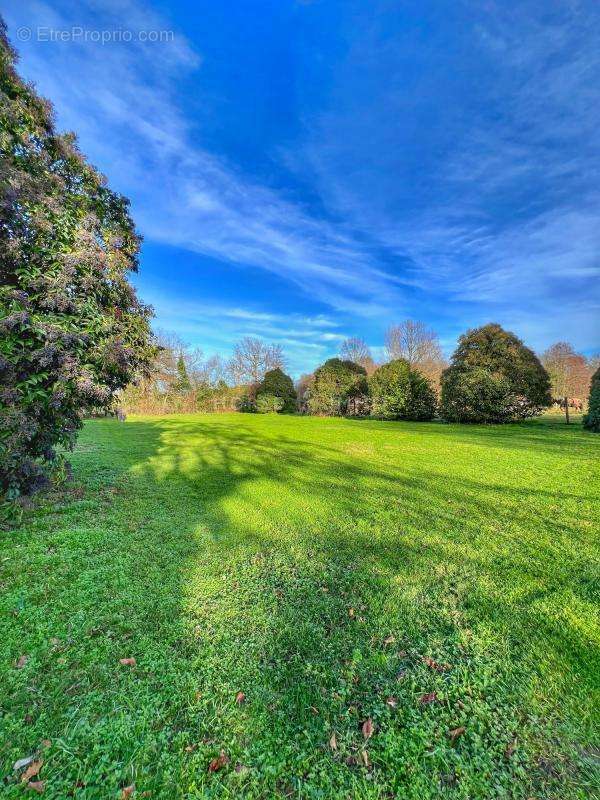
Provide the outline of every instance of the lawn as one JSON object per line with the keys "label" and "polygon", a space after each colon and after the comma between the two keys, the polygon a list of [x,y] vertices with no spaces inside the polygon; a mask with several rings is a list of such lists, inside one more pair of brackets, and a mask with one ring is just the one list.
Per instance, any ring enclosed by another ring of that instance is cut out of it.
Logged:
{"label": "lawn", "polygon": [[229,414],[88,421],[73,455],[74,484],[36,503],[19,530],[3,534],[0,562],[0,795],[6,799],[30,795],[12,763],[31,754],[44,763],[34,781],[44,781],[45,798],[400,798],[557,798],[600,797],[598,555],[600,438],[552,417],[514,426],[464,426]]}

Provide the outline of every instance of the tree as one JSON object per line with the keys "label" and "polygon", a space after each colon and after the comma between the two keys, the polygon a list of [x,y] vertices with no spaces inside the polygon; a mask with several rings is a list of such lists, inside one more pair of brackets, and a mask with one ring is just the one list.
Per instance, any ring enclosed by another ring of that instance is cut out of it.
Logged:
{"label": "tree", "polygon": [[257,396],[256,403],[256,411],[261,414],[270,413],[278,413],[284,409],[284,401],[282,397],[264,393]]}
{"label": "tree", "polygon": [[340,347],[340,359],[353,362],[361,366],[366,370],[367,374],[371,374],[376,368],[376,366],[368,346],[362,339],[355,337],[351,337],[343,341]]}
{"label": "tree", "polygon": [[399,324],[392,326],[387,330],[385,337],[385,346],[390,360],[401,359],[406,360],[411,368],[418,369],[430,380],[434,387],[439,387],[441,374],[446,366],[446,362],[436,333],[427,327],[423,322],[411,320],[405,320]]}
{"label": "tree", "polygon": [[368,379],[368,385],[373,415],[387,419],[428,420],[433,418],[436,406],[436,400],[435,393],[425,377],[416,370],[413,370],[405,359],[396,359],[379,367]]}
{"label": "tree", "polygon": [[0,232],[0,496],[8,514],[18,496],[30,493],[44,485],[62,462],[55,447],[72,447],[85,412],[110,408],[116,393],[147,369],[154,356],[149,327],[151,309],[139,302],[128,276],[138,268],[139,240],[129,213],[129,201],[107,188],[105,181],[88,163],[76,147],[75,136],[56,133],[50,104],[19,78],[15,70],[16,57],[6,38],[5,27],[0,22],[0,151],[2,155],[2,186]]}
{"label": "tree", "polygon": [[283,353],[281,346],[273,344],[267,345],[259,339],[251,337],[245,337],[235,345],[233,355],[229,363],[229,370],[235,382],[239,384],[247,384],[256,385],[261,381],[267,371],[277,368],[283,368],[285,364]]}
{"label": "tree", "polygon": [[537,414],[551,403],[549,377],[539,360],[531,350],[524,345],[520,339],[497,324],[492,323],[469,331],[461,337],[452,358],[451,366],[445,370],[442,377],[441,398],[441,414],[446,421],[467,422],[507,422],[522,419]]}
{"label": "tree", "polygon": [[293,412],[296,408],[296,400],[297,396],[292,379],[279,368],[275,368],[266,372],[264,377],[257,389],[257,401],[263,395],[269,395],[281,398],[282,402],[281,410],[288,412]]}
{"label": "tree", "polygon": [[331,358],[315,371],[313,383],[308,401],[308,407],[311,413],[327,415],[340,415],[346,412],[349,399],[356,398],[357,394],[367,394],[366,375],[366,370],[361,366],[350,361],[343,361],[338,358]]}
{"label": "tree", "polygon": [[590,371],[585,357],[575,352],[571,344],[564,342],[557,342],[544,352],[541,360],[550,377],[552,394],[553,398],[559,399],[564,407],[567,425],[569,421],[569,400],[577,398],[584,398],[588,393],[590,382]]}
{"label": "tree", "polygon": [[585,428],[594,432],[600,432],[600,366],[594,373],[592,377],[589,398],[588,409],[583,419],[583,424]]}
{"label": "tree", "polygon": [[177,369],[177,378],[174,385],[175,392],[183,393],[191,391],[192,387],[188,374],[183,354],[180,353],[177,362],[176,371]]}

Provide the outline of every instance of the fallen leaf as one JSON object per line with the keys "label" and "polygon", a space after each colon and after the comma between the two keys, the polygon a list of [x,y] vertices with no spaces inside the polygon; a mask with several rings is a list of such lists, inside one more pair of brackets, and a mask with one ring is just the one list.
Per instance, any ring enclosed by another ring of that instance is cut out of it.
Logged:
{"label": "fallen leaf", "polygon": [[397,707],[398,702],[396,697],[391,696],[386,699],[386,704],[391,707],[393,708]]}
{"label": "fallen leaf", "polygon": [[34,757],[33,756],[29,756],[20,759],[16,761],[13,765],[13,770],[17,771],[29,765],[33,761]]}
{"label": "fallen leaf", "polygon": [[362,727],[362,731],[363,737],[367,740],[373,735],[374,727],[371,718],[367,718],[363,723]]}
{"label": "fallen leaf", "polygon": [[123,658],[119,659],[119,663],[124,666],[135,666],[136,664],[136,659],[133,657],[129,657],[127,658]]}
{"label": "fallen leaf", "polygon": [[37,776],[41,769],[43,764],[43,759],[32,761],[24,772],[21,776],[21,781],[24,782],[30,781],[30,779]]}
{"label": "fallen leaf", "polygon": [[459,737],[463,735],[466,730],[464,726],[461,726],[456,728],[449,731],[448,735],[452,743]]}
{"label": "fallen leaf", "polygon": [[18,659],[15,666],[17,669],[21,669],[27,664],[29,656],[25,655],[21,655]]}
{"label": "fallen leaf", "polygon": [[369,768],[371,765],[368,753],[366,750],[362,750],[364,751],[361,751],[361,758],[365,767]]}
{"label": "fallen leaf", "polygon": [[192,745],[188,745],[184,748],[185,752],[193,752],[197,747],[197,745],[195,744],[190,744]]}
{"label": "fallen leaf", "polygon": [[348,612],[348,613],[350,617],[354,617],[355,616],[355,612],[354,608],[350,608]]}
{"label": "fallen leaf", "polygon": [[237,704],[241,704],[245,702],[246,697],[245,693],[241,691],[239,691],[236,696],[236,702]]}
{"label": "fallen leaf", "polygon": [[338,748],[336,736],[335,732],[333,732],[329,740],[329,745],[332,751],[336,751]]}
{"label": "fallen leaf", "polygon": [[52,743],[51,740],[47,739],[43,739],[41,743],[42,747],[46,748],[50,747]]}
{"label": "fallen leaf", "polygon": [[132,796],[135,791],[135,785],[133,784],[122,789],[121,796],[122,800],[126,800]]}
{"label": "fallen leaf", "polygon": [[392,644],[396,641],[396,637],[393,635],[391,635],[384,639],[384,645],[388,646],[388,645]]}
{"label": "fallen leaf", "polygon": [[439,672],[443,672],[448,670],[450,668],[448,664],[440,664],[436,662],[436,661],[429,657],[423,657],[422,661],[428,666],[433,669]]}
{"label": "fallen leaf", "polygon": [[26,788],[33,790],[40,794],[44,792],[45,788],[45,781],[30,781]]}
{"label": "fallen leaf", "polygon": [[516,744],[516,739],[512,739],[509,743],[505,749],[504,754],[505,758],[509,758],[512,756],[516,749],[517,743]]}
{"label": "fallen leaf", "polygon": [[316,707],[312,706],[311,705],[310,710],[313,715],[317,715],[319,714],[319,710]]}
{"label": "fallen leaf", "polygon": [[432,692],[428,693],[422,695],[419,699],[419,703],[424,705],[429,704],[436,701],[437,697],[437,692]]}
{"label": "fallen leaf", "polygon": [[229,760],[224,750],[221,750],[220,755],[210,761],[208,768],[208,772],[216,772],[218,771],[229,763]]}

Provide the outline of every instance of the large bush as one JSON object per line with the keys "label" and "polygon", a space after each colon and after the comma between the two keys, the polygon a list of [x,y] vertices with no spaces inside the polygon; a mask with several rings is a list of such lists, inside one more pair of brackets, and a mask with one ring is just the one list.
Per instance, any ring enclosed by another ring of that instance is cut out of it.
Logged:
{"label": "large bush", "polygon": [[583,419],[583,424],[586,429],[596,432],[600,432],[600,368],[598,368],[592,377],[590,390],[588,410]]}
{"label": "large bush", "polygon": [[368,385],[371,402],[371,408],[373,415],[388,419],[427,420],[432,419],[435,413],[436,403],[435,393],[426,378],[416,370],[412,370],[406,359],[396,359],[380,367],[368,378]]}
{"label": "large bush", "polygon": [[331,358],[315,371],[308,401],[308,407],[311,413],[327,415],[341,415],[347,411],[349,399],[355,401],[357,397],[362,394],[367,395],[366,370],[354,362],[342,360],[338,358]]}
{"label": "large bush", "polygon": [[469,331],[460,338],[449,368],[442,375],[441,416],[448,421],[494,423],[520,420],[537,414],[551,403],[549,376],[536,356],[520,339],[497,324],[489,324],[480,328]]}
{"label": "large bush", "polygon": [[296,391],[292,379],[279,368],[275,368],[266,372],[264,377],[258,386],[256,391],[257,399],[257,404],[261,395],[270,395],[280,398],[283,402],[280,410],[287,412],[293,412],[296,408]]}
{"label": "large bush", "polygon": [[257,396],[256,403],[256,411],[261,414],[273,413],[277,413],[283,410],[284,406],[284,399],[278,396],[270,394],[261,393]]}
{"label": "large bush", "polygon": [[103,179],[78,152],[73,136],[56,134],[50,106],[19,78],[14,69],[15,57],[1,28],[0,33],[0,150],[2,157],[0,231],[0,492],[4,509],[21,494],[30,493],[43,485],[57,463],[56,445],[71,447],[85,411],[110,407],[115,393],[146,368],[154,353],[149,337],[150,309],[139,302],[128,280],[128,273],[136,270],[139,240],[128,212],[128,200],[108,189]]}

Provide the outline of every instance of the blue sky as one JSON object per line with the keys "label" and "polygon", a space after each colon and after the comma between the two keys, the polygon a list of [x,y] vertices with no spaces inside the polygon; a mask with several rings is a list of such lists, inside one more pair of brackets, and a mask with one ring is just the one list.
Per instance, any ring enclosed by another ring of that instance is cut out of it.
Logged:
{"label": "blue sky", "polygon": [[[131,197],[133,214],[145,239],[137,285],[142,298],[155,306],[158,326],[175,331],[192,344],[227,355],[237,338],[250,334],[283,344],[292,374],[308,370],[336,352],[345,336],[361,335],[379,356],[386,326],[407,317],[424,320],[438,331],[447,353],[465,328],[497,320],[538,350],[561,338],[590,353],[600,347],[600,7],[595,0],[393,2],[378,0],[212,0],[199,3],[5,0],[3,11],[25,75],[55,104],[59,127],[76,131],[83,151],[116,189]],[[94,31],[126,31],[101,44]],[[161,41],[140,41],[152,31],[168,31]]]}

